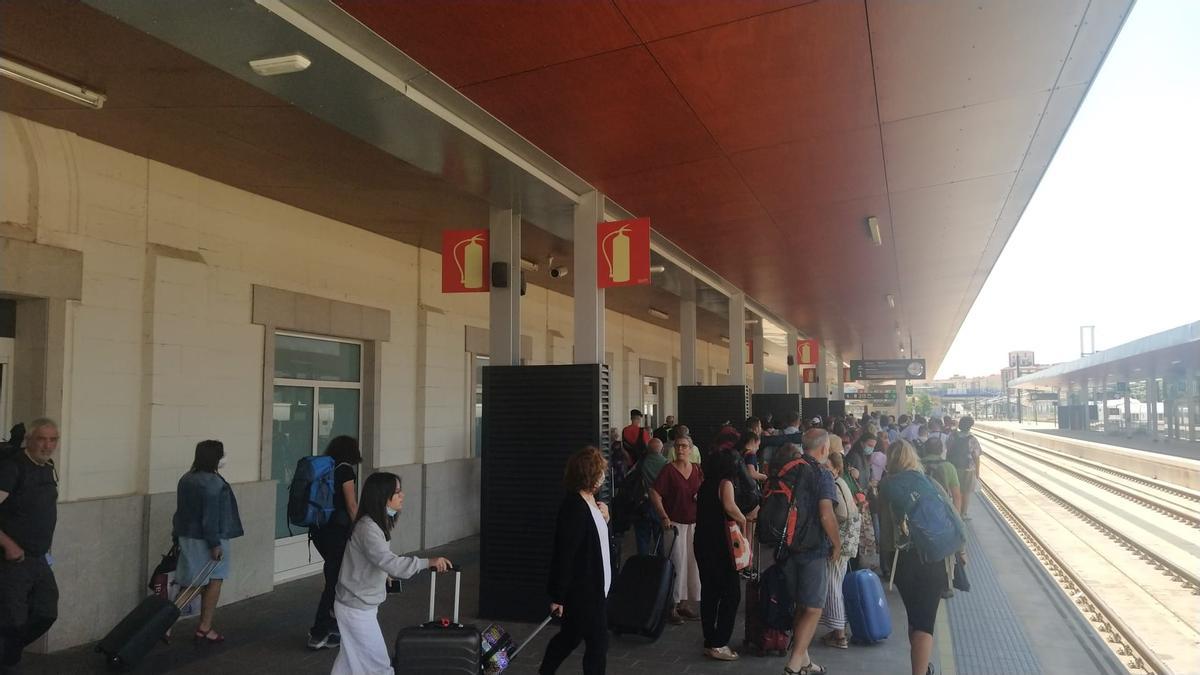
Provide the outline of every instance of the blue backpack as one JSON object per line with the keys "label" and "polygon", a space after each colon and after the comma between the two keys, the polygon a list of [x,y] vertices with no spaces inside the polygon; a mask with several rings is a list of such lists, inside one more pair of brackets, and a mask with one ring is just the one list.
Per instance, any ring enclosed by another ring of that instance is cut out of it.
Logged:
{"label": "blue backpack", "polygon": [[[961,549],[965,541],[965,536],[952,512],[953,508],[942,496],[936,485],[931,483],[924,488],[910,494],[911,501],[906,512],[910,538],[923,562],[928,563],[948,558]],[[927,482],[931,479],[922,476]]]}
{"label": "blue backpack", "polygon": [[334,476],[336,465],[333,457],[325,455],[302,457],[297,463],[295,473],[289,489],[289,497],[287,511],[289,523],[298,527],[319,528],[329,521],[334,511]]}

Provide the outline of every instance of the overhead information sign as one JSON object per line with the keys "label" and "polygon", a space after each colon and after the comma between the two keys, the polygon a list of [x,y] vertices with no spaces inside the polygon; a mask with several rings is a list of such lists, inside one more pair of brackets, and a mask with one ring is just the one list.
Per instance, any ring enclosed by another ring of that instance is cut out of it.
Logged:
{"label": "overhead information sign", "polygon": [[1036,401],[1041,400],[1057,401],[1059,397],[1058,393],[1054,392],[1032,392],[1030,395],[1030,400]]}
{"label": "overhead information sign", "polygon": [[870,392],[854,392],[845,394],[845,400],[862,401],[881,403],[894,403],[896,399],[895,391]]}
{"label": "overhead information sign", "polygon": [[926,363],[924,359],[888,359],[884,360],[851,360],[850,365],[851,380],[890,380],[925,379],[926,373]]}

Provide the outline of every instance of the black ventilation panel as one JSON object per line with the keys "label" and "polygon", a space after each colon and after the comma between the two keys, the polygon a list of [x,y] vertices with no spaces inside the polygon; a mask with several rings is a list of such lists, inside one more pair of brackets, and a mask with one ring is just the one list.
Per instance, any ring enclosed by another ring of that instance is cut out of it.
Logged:
{"label": "black ventilation panel", "polygon": [[703,449],[707,450],[724,423],[728,421],[738,430],[749,415],[750,403],[749,387],[739,385],[727,385],[713,386],[691,385],[678,387],[678,422],[688,427],[694,442]]}
{"label": "black ventilation panel", "polygon": [[783,421],[788,412],[801,412],[801,402],[799,393],[763,393],[759,394],[753,394],[751,398],[753,415],[760,418],[765,422],[769,416],[773,417],[775,427],[782,429],[784,425]]}
{"label": "black ventilation panel", "polygon": [[609,422],[609,379],[607,366],[599,364],[532,366],[492,366],[483,368],[483,414],[481,428],[481,471],[480,618],[534,622],[544,617],[548,603],[546,589],[557,511],[564,494],[562,479],[567,458],[576,451],[591,444],[606,450],[600,439]]}

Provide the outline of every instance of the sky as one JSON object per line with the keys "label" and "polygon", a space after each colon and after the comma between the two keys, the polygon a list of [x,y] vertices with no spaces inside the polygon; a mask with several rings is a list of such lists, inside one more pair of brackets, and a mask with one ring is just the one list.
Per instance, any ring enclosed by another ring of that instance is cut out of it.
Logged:
{"label": "sky", "polygon": [[936,377],[987,375],[1006,367],[1008,351],[1033,350],[1039,364],[1066,361],[1080,357],[1080,326],[1094,325],[1097,351],[1200,319],[1200,214],[1191,210],[1190,196],[1200,192],[1200,31],[1200,0],[1138,0],[1025,212],[940,367]]}

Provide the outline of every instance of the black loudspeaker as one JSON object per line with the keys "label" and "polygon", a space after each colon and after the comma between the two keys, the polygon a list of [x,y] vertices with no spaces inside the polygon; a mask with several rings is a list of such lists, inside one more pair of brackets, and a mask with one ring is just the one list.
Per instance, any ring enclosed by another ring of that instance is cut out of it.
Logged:
{"label": "black loudspeaker", "polygon": [[787,357],[787,366],[791,366],[795,365],[794,356],[790,354]]}
{"label": "black loudspeaker", "polygon": [[845,400],[830,400],[828,403],[828,410],[830,417],[844,417],[846,413],[845,408]]}
{"label": "black loudspeaker", "polygon": [[[601,440],[609,425],[609,376],[607,366],[596,364],[529,366],[490,366],[483,368],[483,414],[481,430],[480,562],[479,616],[490,620],[536,621],[545,615],[547,606],[546,585],[553,549],[557,512],[564,495],[563,474],[568,457],[585,446],[607,447]],[[551,410],[556,422],[530,434],[530,421],[542,417]]]}
{"label": "black loudspeaker", "polygon": [[768,416],[773,417],[775,425],[781,427],[782,421],[789,412],[799,412],[801,408],[801,396],[797,393],[772,394],[764,393],[762,394],[753,394],[751,398],[753,414],[765,422]]}
{"label": "black loudspeaker", "polygon": [[491,262],[491,272],[490,285],[494,288],[508,288],[508,263],[502,262]]}
{"label": "black loudspeaker", "polygon": [[726,385],[712,386],[697,385],[678,387],[678,403],[677,418],[680,424],[688,426],[694,443],[698,445],[702,451],[707,451],[724,423],[729,421],[735,429],[739,428],[749,414],[749,388],[739,385]]}

